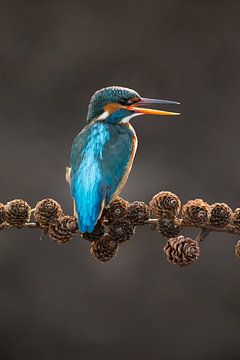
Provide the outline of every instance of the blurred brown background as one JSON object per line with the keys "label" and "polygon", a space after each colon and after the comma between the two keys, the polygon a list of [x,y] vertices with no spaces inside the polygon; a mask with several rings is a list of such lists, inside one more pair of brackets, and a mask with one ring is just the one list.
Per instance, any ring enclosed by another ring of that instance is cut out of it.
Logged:
{"label": "blurred brown background", "polygon": [[[233,208],[240,206],[239,132],[240,60],[240,1],[181,1],[173,0],[143,1],[34,1],[0,0],[0,112],[1,176],[0,201],[5,202],[14,198],[24,198],[32,206],[39,200],[48,196],[55,198],[63,205],[67,213],[71,213],[71,200],[65,178],[65,166],[68,165],[71,143],[84,124],[89,99],[95,90],[111,84],[133,87],[144,96],[180,100],[182,116],[178,118],[139,117],[132,121],[139,138],[139,147],[133,169],[123,194],[127,199],[149,201],[153,194],[161,190],[170,190],[178,194],[183,202],[200,196],[210,203],[217,201],[226,202]],[[133,241],[121,246],[118,257],[103,266],[90,257],[88,243],[77,239],[62,248],[49,240],[39,241],[39,231],[31,230],[3,231],[0,235],[0,360],[31,359],[37,360],[150,359],[178,360],[201,359],[236,360],[240,359],[240,265],[234,254],[234,243],[237,239],[230,235],[212,234],[202,245],[201,258],[192,267],[180,269],[168,264],[162,253],[163,241],[158,234],[147,229],[139,229]]]}

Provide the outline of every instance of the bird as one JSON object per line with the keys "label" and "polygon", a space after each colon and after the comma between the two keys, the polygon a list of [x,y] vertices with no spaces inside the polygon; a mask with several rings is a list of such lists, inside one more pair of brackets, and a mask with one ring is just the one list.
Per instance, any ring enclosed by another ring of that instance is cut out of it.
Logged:
{"label": "bird", "polygon": [[162,100],[141,97],[138,92],[129,88],[120,86],[110,86],[101,89],[95,92],[90,101],[87,114],[86,123],[82,130],[76,137],[72,145],[70,159],[70,166],[66,168],[66,179],[70,186],[70,190],[74,205],[74,214],[77,218],[80,233],[92,233],[105,208],[109,207],[112,202],[119,196],[122,190],[125,185],[131,170],[138,144],[138,140],[134,129],[129,122],[132,118],[141,115],[179,115],[179,113],[140,107],[144,105],[157,104],[180,104],[176,101]]}

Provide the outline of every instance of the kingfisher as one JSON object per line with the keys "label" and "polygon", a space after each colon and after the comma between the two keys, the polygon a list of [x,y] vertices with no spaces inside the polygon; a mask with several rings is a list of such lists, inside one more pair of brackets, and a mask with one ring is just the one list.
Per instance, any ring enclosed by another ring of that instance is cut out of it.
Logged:
{"label": "kingfisher", "polygon": [[138,92],[127,87],[111,86],[99,90],[95,92],[90,101],[86,120],[86,124],[80,133],[76,137],[71,148],[70,166],[66,170],[66,178],[70,185],[70,189],[74,204],[74,213],[78,220],[79,229],[81,233],[92,232],[102,214],[103,210],[111,204],[121,192],[127,180],[133,164],[138,142],[136,134],[129,122],[133,117],[146,114],[155,115],[180,115],[178,113],[141,107],[151,104],[178,104],[180,102],[165,100],[145,98],[140,96]]}

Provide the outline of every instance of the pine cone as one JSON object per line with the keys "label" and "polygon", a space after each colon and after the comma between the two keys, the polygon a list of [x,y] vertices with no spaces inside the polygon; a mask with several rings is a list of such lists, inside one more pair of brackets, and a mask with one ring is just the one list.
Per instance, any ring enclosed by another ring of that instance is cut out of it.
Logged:
{"label": "pine cone", "polygon": [[5,222],[6,214],[6,209],[4,204],[0,203],[0,225],[4,223]]}
{"label": "pine cone", "polygon": [[164,251],[167,257],[167,260],[172,263],[180,267],[188,265],[197,260],[200,254],[200,250],[199,243],[196,241],[189,238],[181,235],[177,237],[169,239],[164,247]]}
{"label": "pine cone", "polygon": [[144,225],[150,217],[150,210],[149,206],[144,203],[145,202],[135,201],[129,205],[128,212],[128,218],[134,226],[140,225]]}
{"label": "pine cone", "polygon": [[165,218],[159,218],[157,224],[156,229],[164,236],[168,238],[175,237],[178,235],[181,229],[180,223],[179,219],[175,218],[169,218],[171,219]]}
{"label": "pine cone", "polygon": [[116,222],[115,222],[110,225],[109,234],[114,238],[120,243],[131,239],[135,233],[135,228],[127,218],[120,221]]}
{"label": "pine cone", "polygon": [[110,222],[110,223],[113,222],[118,221],[122,219],[127,216],[127,211],[129,203],[129,202],[125,200],[120,197],[117,197],[104,212],[104,218]]}
{"label": "pine cone", "polygon": [[189,201],[183,206],[182,211],[183,222],[188,225],[196,225],[203,226],[207,224],[208,220],[210,207],[207,203],[200,199],[195,199],[197,200],[191,200]]}
{"label": "pine cone", "polygon": [[162,191],[155,195],[150,202],[150,209],[154,216],[158,218],[161,217],[165,217],[170,216],[174,217],[178,215],[181,207],[181,203],[180,200],[177,195],[167,191]]}
{"label": "pine cone", "polygon": [[105,230],[103,225],[102,225],[100,221],[98,221],[92,233],[90,233],[86,232],[81,234],[82,238],[91,242],[95,240],[97,240],[101,238],[104,234]]}
{"label": "pine cone", "polygon": [[118,250],[119,246],[118,242],[111,236],[107,234],[105,235],[99,239],[92,242],[91,246],[90,251],[94,258],[102,262],[105,262],[109,260],[115,256]]}
{"label": "pine cone", "polygon": [[56,219],[60,216],[63,215],[63,211],[59,203],[54,200],[50,198],[47,198],[42,200],[37,203],[35,208],[34,215],[36,223],[40,225],[42,227],[48,227],[50,221],[54,219]]}
{"label": "pine cone", "polygon": [[50,238],[55,241],[59,244],[62,244],[72,239],[77,232],[78,228],[77,219],[73,216],[62,216],[57,219],[52,220],[49,225],[48,232]]}
{"label": "pine cone", "polygon": [[223,203],[216,203],[212,205],[210,209],[211,212],[210,217],[210,221],[209,221],[212,226],[220,227],[224,227],[225,226],[230,222],[231,218],[232,212],[230,208],[227,204]]}
{"label": "pine cone", "polygon": [[240,230],[240,208],[239,208],[235,209],[235,210],[233,214],[233,223],[234,227],[238,230]]}
{"label": "pine cone", "polygon": [[16,199],[7,203],[5,207],[6,211],[6,220],[10,225],[21,228],[25,223],[29,222],[31,214],[31,209],[27,202],[21,199]]}
{"label": "pine cone", "polygon": [[240,260],[240,240],[239,240],[236,245],[235,248],[235,254]]}

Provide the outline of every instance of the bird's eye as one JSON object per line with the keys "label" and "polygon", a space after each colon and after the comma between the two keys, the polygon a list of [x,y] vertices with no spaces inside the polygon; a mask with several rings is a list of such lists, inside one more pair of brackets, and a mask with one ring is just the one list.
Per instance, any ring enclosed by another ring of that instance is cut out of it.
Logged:
{"label": "bird's eye", "polygon": [[139,102],[140,100],[140,98],[139,98],[135,97],[137,98],[127,99],[121,99],[119,100],[119,104],[123,105],[124,106],[130,106],[134,104],[135,103]]}
{"label": "bird's eye", "polygon": [[130,101],[127,99],[120,99],[119,102],[121,105],[131,105]]}

